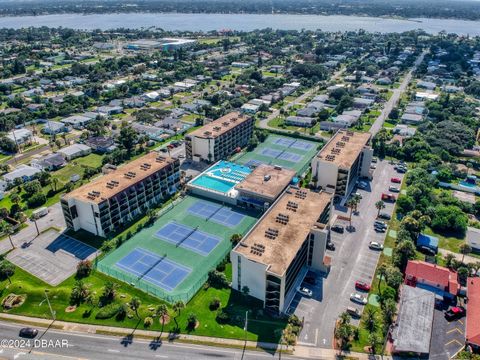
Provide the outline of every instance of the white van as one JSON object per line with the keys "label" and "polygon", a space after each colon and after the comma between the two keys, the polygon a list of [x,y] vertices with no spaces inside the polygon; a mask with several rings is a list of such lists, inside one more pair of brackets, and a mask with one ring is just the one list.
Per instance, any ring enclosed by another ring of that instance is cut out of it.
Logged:
{"label": "white van", "polygon": [[49,211],[47,207],[41,207],[41,208],[34,210],[32,213],[33,218],[38,219],[42,217],[47,215]]}

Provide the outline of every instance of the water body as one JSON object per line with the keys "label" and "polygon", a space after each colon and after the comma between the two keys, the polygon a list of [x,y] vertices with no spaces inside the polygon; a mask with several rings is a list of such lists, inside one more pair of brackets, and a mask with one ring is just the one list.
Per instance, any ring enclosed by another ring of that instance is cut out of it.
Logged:
{"label": "water body", "polygon": [[6,17],[0,18],[0,27],[15,28],[48,26],[49,27],[62,27],[87,30],[98,29],[106,30],[124,27],[133,29],[155,27],[173,31],[205,31],[225,29],[248,31],[269,27],[274,29],[295,30],[301,30],[348,31],[363,29],[370,32],[402,32],[417,29],[422,29],[429,33],[435,34],[443,30],[461,35],[480,35],[480,21],[420,18],[407,20],[372,17],[348,16],[335,15],[329,16],[313,15],[221,14],[133,13],[118,13],[114,14],[93,14],[89,15],[73,14],[66,14],[34,16]]}

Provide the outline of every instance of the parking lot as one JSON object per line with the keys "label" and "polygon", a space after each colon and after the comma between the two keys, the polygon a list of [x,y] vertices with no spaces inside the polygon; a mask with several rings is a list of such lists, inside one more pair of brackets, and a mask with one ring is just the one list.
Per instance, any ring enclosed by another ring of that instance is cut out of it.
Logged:
{"label": "parking lot", "polygon": [[[355,289],[355,281],[361,281],[371,284],[381,251],[370,250],[368,245],[372,240],[383,244],[386,233],[376,232],[373,226],[378,211],[374,205],[381,198],[381,194],[388,191],[391,177],[403,178],[403,174],[398,174],[386,160],[378,163],[373,179],[364,190],[356,190],[361,194],[362,199],[358,207],[358,213],[352,216],[352,229],[347,229],[348,221],[339,218],[348,218],[349,211],[344,207],[337,205],[334,214],[335,224],[343,225],[346,229],[343,234],[331,232],[331,240],[335,245],[335,251],[327,250],[327,255],[332,257],[331,272],[326,276],[318,274],[315,286],[307,285],[314,291],[311,299],[297,293],[288,311],[306,320],[299,339],[300,344],[328,348],[332,348],[334,326],[337,317],[350,306],[363,310],[363,306],[350,301],[350,294],[359,291]],[[386,208],[381,211],[392,215],[394,203],[385,203]],[[391,249],[383,249],[386,254],[391,255]],[[374,299],[369,299],[370,303],[376,304]],[[358,324],[358,320],[353,320],[352,323]]]}
{"label": "parking lot", "polygon": [[52,228],[36,237],[33,241],[26,242],[8,254],[7,259],[29,273],[55,287],[76,272],[77,263],[81,260],[86,259],[92,260],[98,253],[95,249],[74,239],[67,237]]}
{"label": "parking lot", "polygon": [[430,348],[430,359],[441,360],[445,359],[446,360],[451,358],[464,347],[465,339],[465,317],[452,321],[446,321],[444,314],[444,310],[435,309],[432,334],[432,338]]}

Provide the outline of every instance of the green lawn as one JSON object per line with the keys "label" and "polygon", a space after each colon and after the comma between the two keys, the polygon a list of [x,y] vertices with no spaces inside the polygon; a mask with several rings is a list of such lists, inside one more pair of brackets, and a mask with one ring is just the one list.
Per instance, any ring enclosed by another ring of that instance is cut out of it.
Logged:
{"label": "green lawn", "polygon": [[[26,301],[21,307],[12,309],[8,313],[46,318],[50,318],[50,312],[45,297],[44,290],[48,290],[48,295],[53,309],[58,320],[131,328],[143,328],[143,319],[147,316],[152,316],[153,312],[150,308],[156,308],[162,301],[128,285],[95,271],[83,281],[94,296],[94,306],[82,304],[72,313],[65,312],[66,307],[70,305],[70,294],[75,281],[74,275],[56,287],[51,287],[17,267],[15,273],[11,278],[12,284],[5,280],[0,282],[0,294],[2,298],[11,293],[26,295]],[[245,313],[249,309],[249,317],[247,339],[255,341],[278,342],[282,329],[286,326],[285,321],[272,319],[264,315],[259,301],[249,297],[248,299],[230,289],[219,289],[209,288],[200,290],[181,312],[177,319],[181,333],[228,338],[244,339],[245,334],[243,329]],[[128,303],[135,296],[142,302],[139,310],[140,322],[135,316],[130,309],[126,318],[122,320],[113,318],[100,320],[95,317],[99,310],[98,301],[101,296],[103,286],[108,280],[118,285],[117,295],[114,304]],[[216,297],[220,299],[222,308],[227,308],[231,318],[227,324],[219,324],[216,320],[216,311],[209,310],[209,302]],[[191,330],[187,328],[187,318],[192,312],[198,317],[199,325],[197,329]],[[175,326],[173,318],[175,314],[169,305],[170,322],[165,325],[164,332],[174,331]],[[161,330],[161,324],[156,318],[151,330]],[[226,275],[232,274],[229,263],[225,271]]]}

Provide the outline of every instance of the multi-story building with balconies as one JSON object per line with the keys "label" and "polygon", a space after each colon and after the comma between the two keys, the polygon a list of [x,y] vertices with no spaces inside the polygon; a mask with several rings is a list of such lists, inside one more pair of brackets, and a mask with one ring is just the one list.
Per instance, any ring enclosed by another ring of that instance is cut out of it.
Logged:
{"label": "multi-story building with balconies", "polygon": [[324,190],[335,193],[335,195],[342,198],[348,195],[354,187],[359,176],[366,177],[370,177],[370,167],[373,156],[373,149],[368,145],[371,135],[370,133],[363,133],[344,130],[339,130],[311,161],[313,183]]}
{"label": "multi-story building with balconies", "polygon": [[254,123],[254,119],[244,114],[237,112],[232,112],[207,124],[185,136],[186,158],[196,161],[200,161],[215,162],[219,160],[226,159],[237,149],[247,145],[253,133]]}
{"label": "multi-story building with balconies", "polygon": [[67,227],[75,231],[83,229],[98,236],[105,237],[113,231],[118,229],[141,214],[146,212],[148,208],[154,206],[167,199],[177,191],[180,180],[179,163],[178,159],[162,156],[155,152],[152,152],[127,164],[64,195],[61,199],[61,204]]}
{"label": "multi-story building with balconies", "polygon": [[256,224],[243,238],[231,252],[230,256],[232,265],[232,288],[241,292],[245,285],[249,290],[249,294],[263,301],[265,309],[275,314],[283,313],[287,310],[296,293],[296,289],[301,283],[309,268],[324,272],[328,271],[330,260],[325,254],[328,237],[333,195],[326,192],[315,192],[290,186],[265,213]]}

